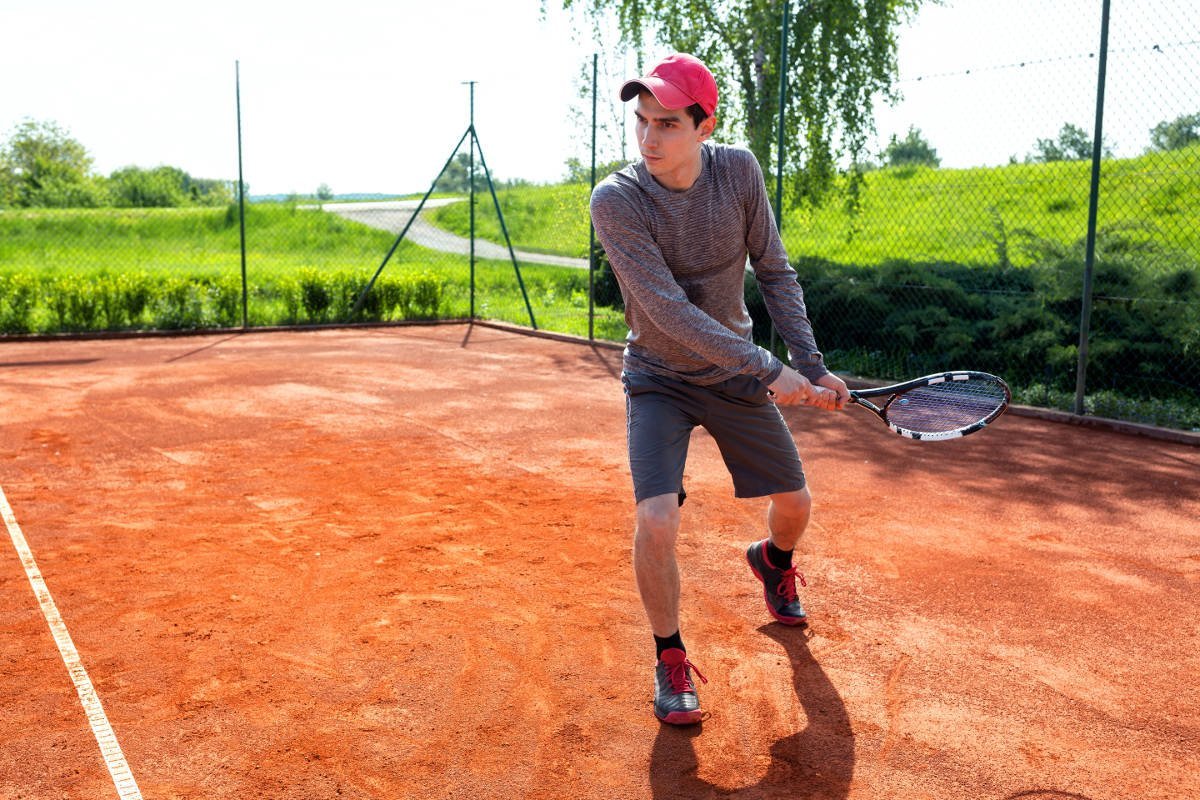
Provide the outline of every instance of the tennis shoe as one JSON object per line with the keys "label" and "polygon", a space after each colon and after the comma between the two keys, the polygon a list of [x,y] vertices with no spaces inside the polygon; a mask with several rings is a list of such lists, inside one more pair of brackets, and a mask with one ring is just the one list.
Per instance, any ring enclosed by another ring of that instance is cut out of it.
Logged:
{"label": "tennis shoe", "polygon": [[691,676],[693,669],[702,682],[707,683],[706,679],[688,659],[684,651],[677,648],[670,648],[663,651],[656,666],[653,709],[657,719],[670,724],[683,725],[700,723],[702,715],[694,683]]}
{"label": "tennis shoe", "polygon": [[783,624],[793,626],[803,626],[807,624],[807,615],[798,597],[796,585],[798,579],[801,586],[807,586],[804,577],[794,566],[787,569],[778,568],[769,561],[767,550],[767,541],[765,539],[750,546],[746,554],[748,562],[755,576],[763,583],[766,606],[772,617]]}

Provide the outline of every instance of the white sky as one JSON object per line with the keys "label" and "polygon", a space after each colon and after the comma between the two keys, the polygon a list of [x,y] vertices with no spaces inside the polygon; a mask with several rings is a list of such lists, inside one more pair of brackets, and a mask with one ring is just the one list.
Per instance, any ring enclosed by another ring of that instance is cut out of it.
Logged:
{"label": "white sky", "polygon": [[[252,194],[310,192],[325,182],[336,192],[412,192],[426,189],[468,125],[468,89],[461,82],[476,79],[476,124],[485,157],[495,176],[552,182],[563,176],[567,157],[587,158],[591,100],[580,98],[580,72],[589,72],[595,43],[575,32],[558,0],[510,0],[340,0],[336,3],[206,0],[202,3],[137,0],[0,0],[0,136],[24,118],[55,121],[85,145],[104,175],[122,166],[171,164],[197,177],[234,179],[237,167],[234,62],[240,60],[245,178]],[[946,167],[1000,162],[1030,152],[1037,137],[1054,137],[1065,120],[1091,131],[1097,61],[1085,57],[1098,46],[1100,0],[948,0],[948,7],[927,6],[901,34],[900,75],[905,104],[879,112],[880,141],[915,124],[938,150]],[[1113,0],[1112,50],[1129,49],[1109,60],[1109,132],[1121,155],[1142,151],[1153,123],[1200,110],[1200,15],[1195,0]],[[612,94],[629,67],[609,53],[600,91]],[[1151,43],[1178,43],[1157,61],[1147,55]],[[1026,60],[1045,62],[1023,69],[984,69]]]}

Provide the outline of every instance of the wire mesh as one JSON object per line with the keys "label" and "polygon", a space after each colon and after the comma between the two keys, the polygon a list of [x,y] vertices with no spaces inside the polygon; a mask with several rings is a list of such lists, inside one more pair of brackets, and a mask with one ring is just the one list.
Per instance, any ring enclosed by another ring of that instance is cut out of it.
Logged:
{"label": "wire mesh", "polygon": [[[875,108],[876,130],[859,210],[849,215],[837,200],[816,208],[794,208],[784,200],[783,234],[828,363],[839,371],[892,381],[962,367],[1005,376],[1019,402],[1070,409],[1078,368],[1089,209],[1092,137],[1097,120],[1097,84],[1102,0],[960,2],[924,6],[901,40],[898,104]],[[246,281],[243,294],[237,182],[144,172],[125,175],[120,190],[77,187],[54,203],[66,208],[32,207],[0,181],[0,334],[104,330],[191,329],[476,317],[616,341],[626,334],[620,295],[602,253],[589,254],[589,162],[596,161],[600,178],[624,161],[630,142],[615,88],[629,70],[629,52],[617,48],[601,55],[603,81],[582,93],[600,92],[597,153],[588,152],[590,109],[576,132],[580,156],[565,164],[563,183],[537,186],[484,173],[481,142],[466,135],[447,160],[427,163],[431,194],[416,216],[421,195],[335,198],[326,186],[296,196],[254,197],[245,207]],[[1200,15],[1184,0],[1113,0],[1109,34],[1086,389],[1089,413],[1200,430],[1200,65]],[[336,85],[314,87],[302,113],[259,97],[254,115],[282,116],[298,131],[323,103],[336,107]],[[746,296],[759,343],[770,345],[770,323],[750,277]],[[928,145],[934,160],[896,160],[906,136]],[[590,52],[562,69],[590,77],[594,67]],[[273,154],[260,149],[246,163],[249,180]]]}

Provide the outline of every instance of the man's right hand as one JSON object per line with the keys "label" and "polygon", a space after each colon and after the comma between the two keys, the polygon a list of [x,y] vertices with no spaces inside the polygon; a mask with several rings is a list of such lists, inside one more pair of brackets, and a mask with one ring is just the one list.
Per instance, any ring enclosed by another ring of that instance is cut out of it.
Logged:
{"label": "man's right hand", "polygon": [[779,405],[807,405],[833,411],[838,405],[837,392],[815,385],[791,367],[784,365],[783,369],[775,381],[767,386],[774,396],[775,403]]}

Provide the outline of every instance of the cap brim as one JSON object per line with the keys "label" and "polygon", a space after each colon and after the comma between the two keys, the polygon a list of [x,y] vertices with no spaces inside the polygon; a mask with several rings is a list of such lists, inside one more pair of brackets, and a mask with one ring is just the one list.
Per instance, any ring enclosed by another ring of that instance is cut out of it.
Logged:
{"label": "cap brim", "polygon": [[664,108],[672,110],[686,108],[696,103],[696,101],[673,85],[655,76],[647,76],[642,78],[632,79],[623,84],[620,93],[621,101],[627,101],[634,98],[643,89],[648,90]]}

